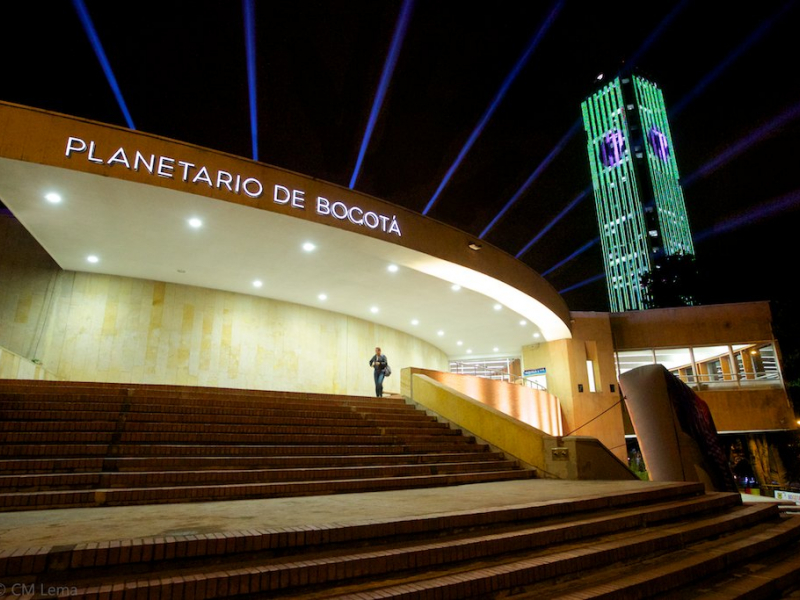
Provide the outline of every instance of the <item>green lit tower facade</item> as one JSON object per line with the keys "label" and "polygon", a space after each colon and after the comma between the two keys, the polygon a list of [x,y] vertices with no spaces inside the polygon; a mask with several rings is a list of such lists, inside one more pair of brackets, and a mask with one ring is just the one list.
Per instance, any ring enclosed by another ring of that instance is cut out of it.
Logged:
{"label": "green lit tower facade", "polygon": [[605,268],[610,307],[613,312],[644,309],[647,298],[641,284],[641,276],[654,270],[663,256],[695,255],[662,92],[656,85],[638,76],[616,78],[582,103],[583,122],[587,135],[587,146]]}

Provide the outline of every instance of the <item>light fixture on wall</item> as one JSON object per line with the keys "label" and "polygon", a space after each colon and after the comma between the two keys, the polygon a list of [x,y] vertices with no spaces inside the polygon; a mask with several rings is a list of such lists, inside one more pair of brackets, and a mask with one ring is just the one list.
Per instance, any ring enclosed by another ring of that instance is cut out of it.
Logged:
{"label": "light fixture on wall", "polygon": [[474,251],[479,251],[482,247],[483,246],[479,243],[475,242],[470,242],[468,245],[469,248]]}

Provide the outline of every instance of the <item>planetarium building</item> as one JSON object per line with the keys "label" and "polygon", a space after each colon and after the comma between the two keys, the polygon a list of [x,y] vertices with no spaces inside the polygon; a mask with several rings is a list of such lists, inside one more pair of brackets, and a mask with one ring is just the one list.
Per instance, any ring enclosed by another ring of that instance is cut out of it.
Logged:
{"label": "planetarium building", "polygon": [[[7,209],[0,220],[0,378],[86,381],[370,396],[375,394],[370,358],[380,346],[394,371],[383,387],[442,414],[448,412],[441,394],[483,404],[559,441],[572,432],[599,440],[609,453],[624,460],[626,424],[618,387],[621,371],[665,357],[664,349],[679,350],[680,360],[669,370],[688,375],[724,431],[767,431],[794,427],[794,418],[780,375],[780,356],[766,303],[631,313],[571,313],[563,299],[542,277],[514,257],[447,225],[353,190],[235,156],[147,134],[11,104],[0,104],[0,199]],[[501,360],[507,365],[504,381],[464,375],[462,366]],[[445,417],[488,440],[492,433],[479,431],[486,420],[459,409]],[[545,470],[542,454],[528,458],[508,447],[510,453]],[[767,357],[768,369],[749,350]],[[635,357],[636,366],[619,359]]]}

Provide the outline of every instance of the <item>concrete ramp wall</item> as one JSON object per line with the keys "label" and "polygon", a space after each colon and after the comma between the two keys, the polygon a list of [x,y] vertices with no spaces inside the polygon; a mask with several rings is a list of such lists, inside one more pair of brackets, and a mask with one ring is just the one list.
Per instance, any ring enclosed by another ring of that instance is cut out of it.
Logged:
{"label": "concrete ramp wall", "polygon": [[[407,370],[410,375],[424,375],[483,404],[547,434],[555,437],[563,434],[563,426],[560,402],[557,397],[545,390],[534,389],[526,386],[480,377],[412,367]],[[405,376],[401,384],[401,393],[408,398],[411,394]]]}
{"label": "concrete ramp wall", "polygon": [[[401,376],[404,395],[412,401],[514,458],[524,466],[536,469],[540,477],[564,479],[607,480],[629,480],[637,478],[624,464],[596,439],[576,436],[564,438],[551,435],[499,410],[484,398],[476,399],[417,369],[403,369]],[[480,379],[468,376],[439,373],[439,379],[450,378]]]}
{"label": "concrete ramp wall", "polygon": [[546,472],[545,449],[545,439],[553,439],[548,434],[501,412],[439,382],[424,374],[412,374],[410,369],[403,369],[402,378],[409,381],[409,395],[411,400],[492,445],[518,460],[526,466]]}

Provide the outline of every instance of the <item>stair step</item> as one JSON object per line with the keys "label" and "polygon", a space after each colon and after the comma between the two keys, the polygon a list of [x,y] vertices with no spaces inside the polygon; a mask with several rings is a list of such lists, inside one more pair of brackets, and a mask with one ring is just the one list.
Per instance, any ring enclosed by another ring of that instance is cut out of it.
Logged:
{"label": "stair step", "polygon": [[[0,466],[7,467],[0,478],[0,511],[85,506],[202,501],[382,490],[530,478],[533,474],[456,429],[439,421],[399,397],[386,398],[156,386],[73,383],[28,383],[0,381]],[[463,456],[447,461],[447,456]]]}
{"label": "stair step", "polygon": [[317,432],[315,428],[309,428],[306,432],[298,431],[291,433],[197,433],[189,431],[181,432],[147,432],[125,431],[120,434],[111,431],[101,432],[85,432],[81,431],[61,432],[31,432],[7,433],[0,435],[0,443],[9,446],[13,445],[78,444],[113,444],[117,445],[134,444],[201,444],[216,445],[221,444],[270,445],[344,444],[395,445],[402,443],[434,443],[444,437],[443,443],[454,445],[467,445],[473,443],[472,439],[440,432],[434,433],[405,433],[395,434],[390,431],[384,433],[372,431]]}
{"label": "stair step", "polygon": [[29,492],[13,492],[0,494],[0,509],[5,511],[18,510],[35,510],[51,508],[130,505],[206,501],[216,501],[332,494],[459,485],[473,483],[527,479],[534,477],[534,473],[526,470],[506,470],[463,473],[380,478],[344,479],[331,479],[316,481],[308,481],[192,486],[194,485],[150,488],[115,488],[80,490]]}
{"label": "stair step", "polygon": [[[116,424],[122,421],[128,426],[146,427],[162,424],[166,425],[183,424],[188,425],[209,423],[209,414],[162,413],[154,412],[144,413],[128,412],[123,415],[111,412],[90,411],[16,411],[12,413],[5,411],[1,416],[0,431],[17,431],[26,426],[30,426],[43,430],[69,430],[71,426],[82,423],[95,423],[101,426],[108,423]],[[377,420],[366,418],[358,413],[348,412],[334,418],[327,412],[308,413],[307,412],[274,411],[267,415],[245,414],[234,412],[229,414],[215,413],[213,424],[223,426],[241,426],[245,425],[266,426],[283,426],[315,424],[320,427],[374,427],[378,425],[400,427],[405,426],[443,428],[447,426],[423,415],[414,414]]]}
{"label": "stair step", "polygon": [[[13,553],[0,553],[0,576],[11,577],[75,568],[113,567],[188,557],[218,561],[223,555],[233,560],[237,555],[265,551],[286,555],[301,554],[311,547],[321,551],[327,548],[383,544],[395,539],[399,543],[412,539],[423,539],[473,530],[487,531],[491,528],[511,528],[525,524],[537,524],[547,536],[555,536],[557,530],[576,531],[582,527],[586,536],[599,529],[592,523],[615,518],[614,523],[598,526],[612,529],[618,527],[621,519],[634,527],[643,527],[659,521],[685,518],[714,511],[735,509],[742,504],[738,495],[722,493],[704,494],[702,484],[667,484],[662,486],[650,486],[624,494],[610,493],[583,498],[563,499],[504,507],[456,511],[424,516],[413,515],[381,520],[368,520],[346,524],[313,525],[230,532],[221,537],[215,533],[87,543],[70,546],[18,549]],[[578,535],[574,533],[563,537],[577,539]],[[112,546],[125,551],[111,553]]]}
{"label": "stair step", "polygon": [[[611,569],[604,569],[588,576],[583,572],[580,582],[570,582],[552,586],[534,586],[514,596],[521,600],[527,598],[558,598],[564,600],[586,600],[590,599],[621,600],[632,598],[715,598],[774,597],[778,592],[800,580],[800,559],[796,558],[796,548],[784,561],[765,569],[759,563],[772,560],[768,556],[773,550],[789,546],[800,540],[800,518],[763,524],[757,531],[734,531],[725,537],[700,541],[666,554],[657,554],[645,560]],[[749,574],[744,567],[750,561],[755,561],[760,575]],[[716,580],[715,590],[700,591],[709,586],[708,579]],[[769,592],[769,596],[752,596],[756,591]]]}
{"label": "stair step", "polygon": [[212,485],[224,485],[341,479],[391,477],[407,477],[421,475],[438,475],[500,470],[512,470],[516,468],[516,462],[508,460],[491,461],[394,466],[379,465],[375,466],[298,468],[294,469],[200,470],[127,472],[108,472],[51,474],[0,475],[0,488],[6,492],[31,490],[36,491],[67,489],[78,487],[105,488]]}
{"label": "stair step", "polygon": [[700,600],[742,600],[756,598],[784,598],[797,597],[800,584],[800,557],[795,546],[788,546],[767,556],[761,555],[731,571],[720,573],[709,581],[703,580],[670,593],[658,595],[661,600],[690,598]]}
{"label": "stair step", "polygon": [[[703,505],[698,503],[692,520],[675,524],[671,506],[653,507],[642,516],[636,509],[559,523],[532,524],[499,531],[479,531],[470,535],[458,534],[436,540],[382,544],[363,549],[316,551],[297,556],[257,558],[251,554],[234,561],[192,565],[185,562],[179,577],[171,577],[168,564],[138,578],[127,578],[126,587],[141,595],[158,593],[180,597],[187,582],[200,582],[217,590],[209,597],[230,597],[247,594],[267,594],[271,597],[313,597],[324,588],[324,597],[413,597],[430,598],[483,596],[572,574],[674,549],[679,550],[698,540],[727,534],[745,527],[758,527],[762,537],[785,542],[787,537],[800,535],[800,525],[778,533],[768,522],[778,513],[766,506],[732,508],[722,515],[702,516]],[[96,574],[92,572],[86,588],[77,580],[78,597],[87,597],[112,580],[98,583]],[[399,576],[406,580],[401,584],[390,583]],[[389,575],[389,584],[381,581]]]}
{"label": "stair step", "polygon": [[323,460],[326,465],[334,467],[389,465],[406,465],[469,462],[484,460],[488,462],[504,460],[503,454],[496,452],[446,452],[423,454],[360,454],[336,456],[302,456],[268,456],[191,456],[119,457],[76,458],[56,458],[46,459],[28,458],[0,460],[0,472],[11,474],[25,473],[114,472],[158,471],[177,470],[286,468],[309,468],[319,466]]}
{"label": "stair step", "polygon": [[337,444],[321,445],[317,443],[305,445],[268,444],[229,444],[205,445],[188,443],[184,444],[119,444],[112,448],[109,455],[109,444],[69,444],[29,445],[25,444],[13,445],[8,444],[0,445],[0,456],[9,457],[66,457],[109,456],[120,457],[173,456],[177,457],[192,456],[304,456],[329,456],[375,454],[427,454],[445,452],[473,452],[481,450],[489,454],[488,447],[476,445],[473,441],[461,443],[442,442],[432,443],[419,442],[397,445],[360,443],[362,444]]}
{"label": "stair step", "polygon": [[[627,533],[608,536],[601,542],[588,545],[574,544],[565,549],[550,549],[512,560],[500,559],[485,567],[455,569],[452,573],[429,576],[411,575],[403,583],[390,585],[370,584],[338,593],[330,589],[326,590],[325,598],[350,599],[378,598],[415,599],[486,597],[504,590],[513,590],[515,597],[557,598],[573,600],[595,598],[620,600],[632,598],[652,598],[657,594],[680,587],[688,580],[724,569],[726,565],[740,561],[742,548],[748,548],[748,554],[766,552],[776,546],[800,539],[800,518],[793,523],[781,523],[767,528],[761,527],[741,542],[732,544],[724,539],[704,544],[705,549],[715,548],[713,552],[698,552],[689,559],[675,561],[673,554],[659,569],[644,569],[633,575],[592,588],[550,595],[546,586],[524,595],[520,591],[544,582],[583,575],[589,569],[603,569],[624,561],[637,561],[641,565],[642,557],[676,551],[702,537],[731,533],[743,525],[737,519],[743,515],[734,514],[723,517],[715,516],[704,520],[666,529],[659,527],[640,533]],[[743,509],[752,513],[766,510],[759,507]],[[285,596],[270,593],[273,598],[294,596],[292,592]],[[579,586],[573,582],[564,587],[573,589]],[[728,528],[719,527],[726,520]]]}

